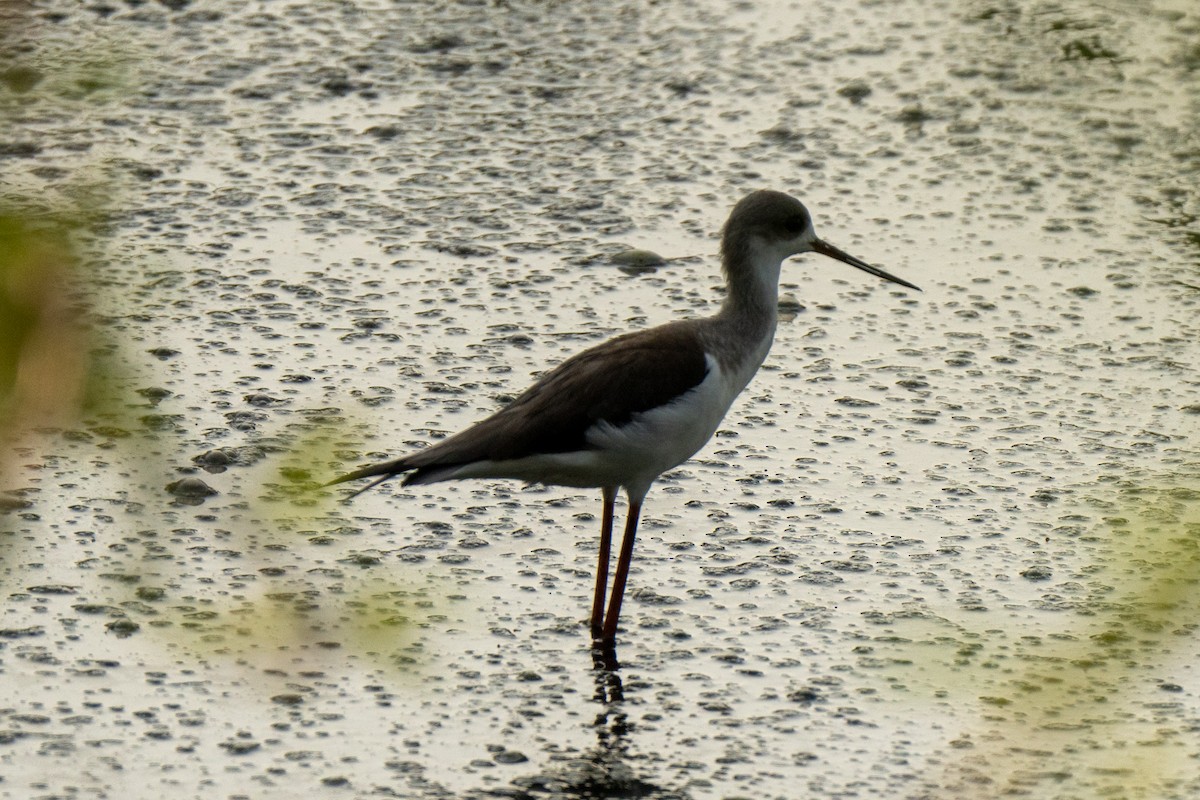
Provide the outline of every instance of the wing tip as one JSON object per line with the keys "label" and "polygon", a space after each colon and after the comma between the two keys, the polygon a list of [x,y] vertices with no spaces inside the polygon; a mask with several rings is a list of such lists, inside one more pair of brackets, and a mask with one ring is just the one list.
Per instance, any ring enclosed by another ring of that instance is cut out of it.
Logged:
{"label": "wing tip", "polygon": [[397,476],[414,469],[406,463],[406,459],[399,459],[394,461],[372,465],[358,469],[337,477],[323,484],[321,488],[326,488],[348,482],[370,477],[380,476],[365,486],[354,491],[345,498],[346,502],[363,493]]}

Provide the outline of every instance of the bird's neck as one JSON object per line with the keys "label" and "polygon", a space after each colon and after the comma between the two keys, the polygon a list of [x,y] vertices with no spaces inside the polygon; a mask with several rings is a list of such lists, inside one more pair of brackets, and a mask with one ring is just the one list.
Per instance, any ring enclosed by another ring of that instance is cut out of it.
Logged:
{"label": "bird's neck", "polygon": [[783,259],[778,254],[761,251],[735,254],[725,252],[722,268],[727,280],[727,293],[718,316],[728,323],[735,324],[737,328],[774,330],[777,314],[780,273]]}
{"label": "bird's neck", "polygon": [[773,339],[777,323],[778,285],[782,259],[762,253],[754,260],[731,261],[726,257],[724,268],[727,278],[727,294],[719,312],[712,320],[715,329],[724,343],[721,354],[731,367],[753,373],[762,363]]}

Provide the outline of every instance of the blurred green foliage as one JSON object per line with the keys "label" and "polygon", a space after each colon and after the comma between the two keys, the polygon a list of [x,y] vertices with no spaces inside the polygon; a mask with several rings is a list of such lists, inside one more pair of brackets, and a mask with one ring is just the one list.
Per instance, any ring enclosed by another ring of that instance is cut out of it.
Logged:
{"label": "blurred green foliage", "polygon": [[61,223],[36,224],[16,214],[0,212],[0,429],[10,434],[26,424],[61,416],[73,410],[81,394],[85,371],[83,342],[66,287],[77,265],[77,257],[67,232]]}
{"label": "blurred green foliage", "polygon": [[[1196,775],[1196,749],[1180,719],[1157,711],[1157,704],[1172,705],[1173,677],[1187,674],[1200,624],[1200,491],[1183,486],[1129,486],[1121,493],[1119,514],[1096,522],[1093,533],[1073,545],[1094,550],[1093,561],[1075,572],[1055,576],[1032,605],[1016,604],[1009,625],[972,631],[967,617],[956,619],[957,635],[945,636],[945,622],[897,644],[891,661],[901,686],[923,684],[954,706],[975,704],[979,719],[950,742],[961,757],[947,763],[941,796],[1062,798],[1067,797],[1161,798]],[[925,616],[907,626],[910,633],[929,626],[931,618]],[[956,647],[952,659],[932,656],[948,644]]]}

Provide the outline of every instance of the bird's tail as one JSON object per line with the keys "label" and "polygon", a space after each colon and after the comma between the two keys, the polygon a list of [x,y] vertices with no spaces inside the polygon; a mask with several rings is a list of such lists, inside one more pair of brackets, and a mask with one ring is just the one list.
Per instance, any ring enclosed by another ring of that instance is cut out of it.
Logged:
{"label": "bird's tail", "polygon": [[345,498],[347,502],[360,494],[367,491],[392,478],[414,469],[406,456],[401,458],[364,467],[338,477],[323,485],[330,486],[369,477],[381,476],[378,479],[355,491]]}

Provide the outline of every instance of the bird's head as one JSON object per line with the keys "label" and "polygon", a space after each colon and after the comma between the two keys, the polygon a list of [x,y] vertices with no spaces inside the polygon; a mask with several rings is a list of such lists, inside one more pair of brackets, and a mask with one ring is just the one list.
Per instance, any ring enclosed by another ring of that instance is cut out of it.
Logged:
{"label": "bird's head", "polygon": [[722,258],[727,271],[763,264],[776,266],[788,257],[808,252],[815,252],[832,258],[889,281],[919,291],[919,287],[855,257],[824,241],[816,235],[810,214],[801,202],[784,193],[770,190],[760,190],[751,193],[738,202],[731,213],[722,233]]}

